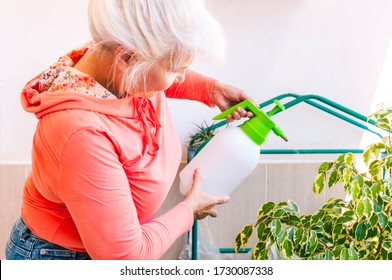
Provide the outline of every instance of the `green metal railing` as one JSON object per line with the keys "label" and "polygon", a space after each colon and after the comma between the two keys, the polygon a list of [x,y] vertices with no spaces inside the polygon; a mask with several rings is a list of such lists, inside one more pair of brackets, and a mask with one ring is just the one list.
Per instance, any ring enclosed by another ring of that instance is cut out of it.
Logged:
{"label": "green metal railing", "polygon": [[[368,131],[382,138],[382,135],[378,132],[370,127],[369,125],[373,126],[377,125],[375,121],[370,119],[366,116],[346,107],[339,104],[333,101],[321,96],[312,94],[306,95],[300,95],[292,93],[287,93],[275,97],[268,100],[264,102],[259,104],[260,109],[264,108],[274,103],[274,100],[281,100],[285,98],[293,98],[293,100],[284,104],[285,110],[286,110],[302,102],[310,105],[327,113],[345,121],[364,130]],[[225,120],[211,126],[211,129],[215,129],[227,124],[228,122]],[[334,110],[312,100],[316,100],[337,110]],[[274,114],[275,115],[283,111],[278,109]],[[305,154],[306,153],[311,150],[306,150]],[[340,112],[342,112],[348,115],[345,115]],[[344,152],[348,149],[343,149]],[[357,149],[353,151],[358,152]],[[330,150],[324,150],[327,152]]]}
{"label": "green metal railing", "polygon": [[[279,101],[286,98],[291,98],[294,99],[284,104],[282,103],[286,110],[298,104],[303,102],[342,120],[369,132],[381,138],[383,137],[381,133],[372,128],[372,127],[376,128],[377,124],[374,120],[369,120],[368,117],[328,99],[321,96],[312,94],[306,95],[300,95],[292,93],[287,93],[275,97],[264,102],[259,105],[260,109],[268,106],[274,103],[274,99]],[[357,154],[363,153],[363,149],[347,149],[344,148],[340,149],[298,149],[300,150],[292,149],[261,149],[259,154],[339,154],[351,152]],[[192,228],[192,260],[198,260],[198,221],[196,220]],[[218,123],[211,125],[210,129],[215,129],[227,124],[228,122],[225,120]],[[234,248],[219,248],[220,253],[234,253]],[[246,253],[250,251],[250,248],[244,248],[238,253]],[[282,112],[279,108],[275,113],[276,114]],[[327,106],[332,108],[325,107]]]}

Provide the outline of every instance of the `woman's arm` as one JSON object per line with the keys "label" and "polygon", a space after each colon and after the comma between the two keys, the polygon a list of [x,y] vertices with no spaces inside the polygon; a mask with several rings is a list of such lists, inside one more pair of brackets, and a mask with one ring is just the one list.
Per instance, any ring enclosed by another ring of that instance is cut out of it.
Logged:
{"label": "woman's arm", "polygon": [[211,107],[212,107],[216,104],[211,103],[211,94],[217,80],[203,75],[194,71],[188,69],[185,75],[185,79],[183,83],[175,83],[165,91],[166,96],[170,98],[186,99],[199,101]]}
{"label": "woman's arm", "polygon": [[[222,111],[226,110],[240,102],[246,99],[253,99],[239,88],[226,84],[220,82],[214,79],[190,70],[187,70],[185,80],[183,83],[175,83],[165,91],[167,97],[183,99],[197,100],[211,107],[217,106]],[[244,117],[252,117],[253,114],[241,108],[238,108],[233,114],[228,116],[227,119],[229,122],[240,119]]]}

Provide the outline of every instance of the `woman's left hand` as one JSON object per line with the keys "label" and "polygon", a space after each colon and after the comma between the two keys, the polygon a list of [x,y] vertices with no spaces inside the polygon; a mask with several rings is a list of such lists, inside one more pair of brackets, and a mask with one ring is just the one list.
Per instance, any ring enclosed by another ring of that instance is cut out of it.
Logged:
{"label": "woman's left hand", "polygon": [[[211,103],[217,105],[220,110],[224,111],[239,103],[244,100],[249,99],[253,101],[251,97],[247,95],[244,91],[236,87],[230,85],[224,84],[218,81],[215,84],[211,94]],[[253,116],[252,112],[247,111],[242,108],[237,108],[235,112],[227,117],[227,122],[231,122],[235,120],[238,120],[244,117],[251,117]]]}

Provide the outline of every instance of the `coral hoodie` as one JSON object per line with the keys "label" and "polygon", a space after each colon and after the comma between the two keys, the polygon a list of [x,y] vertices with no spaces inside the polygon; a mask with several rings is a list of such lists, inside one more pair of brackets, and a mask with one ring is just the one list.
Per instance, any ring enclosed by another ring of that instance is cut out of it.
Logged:
{"label": "coral hoodie", "polygon": [[163,202],[174,180],[181,158],[181,146],[169,112],[166,97],[196,99],[209,105],[210,93],[216,81],[188,70],[184,84],[177,84],[149,99],[141,97],[125,99],[118,99],[90,77],[72,67],[90,48],[86,45],[79,49],[71,51],[47,70],[28,82],[21,94],[22,105],[26,111],[34,113],[39,120],[33,140],[32,159],[32,168],[24,187],[22,210],[22,217],[30,229],[41,238],[69,249],[88,252],[92,259],[159,259],[178,237],[190,229],[193,222],[193,211],[187,203],[182,202],[159,217],[155,217]]}

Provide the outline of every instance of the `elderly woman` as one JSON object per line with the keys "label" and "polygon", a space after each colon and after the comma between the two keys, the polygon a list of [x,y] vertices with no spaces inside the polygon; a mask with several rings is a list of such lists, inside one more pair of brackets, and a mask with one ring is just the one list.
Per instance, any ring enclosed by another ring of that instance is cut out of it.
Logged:
{"label": "elderly woman", "polygon": [[[166,98],[180,98],[196,100],[211,106],[216,105],[222,110],[248,97],[240,90],[189,70],[189,66],[198,55],[205,55],[210,58],[220,57],[223,50],[223,37],[218,23],[209,13],[201,0],[92,0],[89,4],[89,21],[92,38],[91,42],[66,54],[50,67],[28,82],[21,94],[22,104],[25,110],[34,113],[39,120],[33,140],[32,170],[25,184],[20,218],[14,225],[6,250],[7,259],[159,259],[176,239],[189,230],[194,220],[217,215],[215,206],[227,202],[229,198],[224,196],[213,196],[204,192],[199,183],[199,173],[195,171],[193,183],[184,200],[162,215],[156,216],[174,180],[181,158],[181,145],[170,116]],[[240,109],[229,117],[229,121],[247,116],[247,112]]]}

